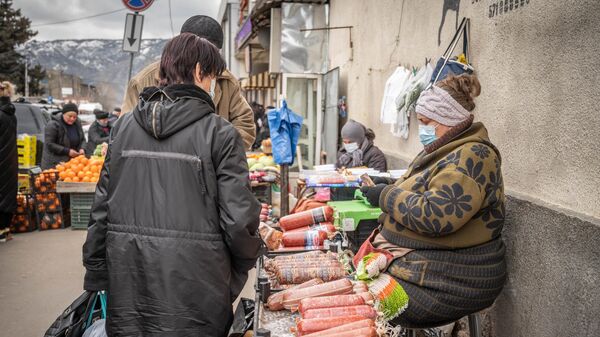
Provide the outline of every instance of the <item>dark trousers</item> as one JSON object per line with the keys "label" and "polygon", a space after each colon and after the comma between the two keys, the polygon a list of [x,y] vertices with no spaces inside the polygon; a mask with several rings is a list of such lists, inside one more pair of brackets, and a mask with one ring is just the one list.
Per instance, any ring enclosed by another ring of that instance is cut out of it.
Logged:
{"label": "dark trousers", "polygon": [[8,228],[11,222],[13,215],[13,213],[0,212],[0,231],[2,231],[7,228]]}

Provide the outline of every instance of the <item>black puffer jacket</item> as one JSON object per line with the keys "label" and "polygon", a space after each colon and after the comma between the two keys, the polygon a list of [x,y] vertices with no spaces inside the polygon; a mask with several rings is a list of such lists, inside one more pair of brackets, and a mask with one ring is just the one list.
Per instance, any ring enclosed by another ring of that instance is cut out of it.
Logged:
{"label": "black puffer jacket", "polygon": [[[52,120],[47,125],[45,129],[44,146],[42,160],[42,169],[52,168],[61,162],[66,162],[70,159],[69,152],[71,145],[67,133],[66,127],[63,121],[62,113],[52,116]],[[75,123],[78,132],[80,143],[75,150],[85,149],[85,136],[79,119],[77,119]]]}
{"label": "black puffer jacket", "polygon": [[18,182],[18,160],[16,140],[17,134],[17,120],[15,114],[15,108],[8,97],[0,97],[0,212],[5,213],[13,213],[16,207],[16,198]]}
{"label": "black puffer jacket", "polygon": [[88,156],[92,156],[98,144],[107,143],[109,138],[110,132],[111,127],[112,129],[112,124],[113,123],[109,122],[106,132],[104,127],[99,124],[98,121],[94,121],[90,127],[88,131],[88,140],[85,151]]}
{"label": "black puffer jacket", "polygon": [[209,95],[194,85],[173,85],[161,90],[154,87],[146,88],[137,107],[119,119],[112,131],[108,152],[97,188],[87,240],[83,248],[84,264],[87,270],[84,286],[86,290],[108,289],[108,336],[225,336],[231,323],[233,302],[245,283],[247,275],[261,252],[262,242],[257,233],[260,205],[250,191],[243,141],[231,124],[214,113],[214,106]]}

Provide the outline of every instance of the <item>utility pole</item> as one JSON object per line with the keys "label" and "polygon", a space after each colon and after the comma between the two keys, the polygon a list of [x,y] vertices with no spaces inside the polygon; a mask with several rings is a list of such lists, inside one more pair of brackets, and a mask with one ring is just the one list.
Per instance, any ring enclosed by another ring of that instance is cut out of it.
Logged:
{"label": "utility pole", "polygon": [[25,77],[24,75],[25,81],[25,97],[29,97],[29,86],[28,69],[28,59],[29,58],[25,57]]}

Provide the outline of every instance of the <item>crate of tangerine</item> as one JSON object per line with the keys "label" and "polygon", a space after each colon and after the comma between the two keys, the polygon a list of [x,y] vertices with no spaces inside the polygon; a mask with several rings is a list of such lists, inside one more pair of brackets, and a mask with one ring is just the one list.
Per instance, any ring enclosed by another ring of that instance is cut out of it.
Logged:
{"label": "crate of tangerine", "polygon": [[58,170],[54,169],[42,170],[32,170],[31,178],[32,184],[33,204],[37,220],[38,229],[43,230],[64,228],[65,224],[62,211],[62,205],[60,196],[57,192],[56,187],[59,176]]}

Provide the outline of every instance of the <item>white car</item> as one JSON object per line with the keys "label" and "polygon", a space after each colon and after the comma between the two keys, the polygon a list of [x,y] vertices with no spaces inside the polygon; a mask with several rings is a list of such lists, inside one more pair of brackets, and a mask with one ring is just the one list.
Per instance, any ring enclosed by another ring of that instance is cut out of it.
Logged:
{"label": "white car", "polygon": [[85,135],[86,141],[88,140],[88,131],[91,125],[96,119],[94,114],[82,114],[81,112],[78,116],[81,122],[83,130]]}

